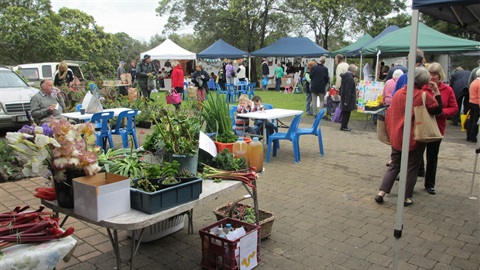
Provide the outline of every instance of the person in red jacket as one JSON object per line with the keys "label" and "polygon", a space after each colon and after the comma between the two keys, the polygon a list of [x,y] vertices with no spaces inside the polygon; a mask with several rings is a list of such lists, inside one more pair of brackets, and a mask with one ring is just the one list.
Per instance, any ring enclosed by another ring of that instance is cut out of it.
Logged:
{"label": "person in red jacket", "polygon": [[[403,133],[405,121],[405,108],[407,91],[406,86],[397,91],[387,112],[385,121],[387,134],[389,135],[391,146],[391,163],[384,175],[378,194],[375,198],[376,203],[383,203],[385,195],[391,191],[396,178],[400,171],[402,149]],[[414,72],[414,80],[413,107],[423,105],[422,99],[423,87],[428,84],[430,90],[434,92],[435,98],[430,95],[426,95],[425,105],[430,114],[436,115],[442,113],[442,101],[438,87],[436,83],[430,81],[430,74],[426,68],[422,67],[417,67]],[[425,143],[418,142],[413,139],[415,121],[413,111],[412,116],[408,157],[408,164],[405,195],[404,200],[404,206],[408,206],[412,204],[413,191],[416,183],[418,170],[426,145]]]}
{"label": "person in red jacket", "polygon": [[[436,116],[437,125],[443,136],[445,133],[447,118],[455,116],[458,112],[458,107],[454,91],[451,87],[442,82],[445,80],[445,74],[440,64],[433,61],[427,68],[431,76],[431,81],[438,85],[442,101],[442,113]],[[424,185],[425,189],[428,193],[433,195],[436,194],[435,185],[438,157],[441,141],[442,140],[428,143],[426,147],[426,161],[425,180]],[[429,89],[424,87],[423,91],[426,91],[433,96],[435,94]]]}
{"label": "person in red jacket", "polygon": [[[181,64],[177,61],[176,60],[172,62],[172,66],[173,66],[171,74],[171,83],[172,91],[174,91],[177,93],[182,94],[184,90],[184,73]],[[181,102],[177,104],[172,104],[174,105],[176,110],[180,109]]]}

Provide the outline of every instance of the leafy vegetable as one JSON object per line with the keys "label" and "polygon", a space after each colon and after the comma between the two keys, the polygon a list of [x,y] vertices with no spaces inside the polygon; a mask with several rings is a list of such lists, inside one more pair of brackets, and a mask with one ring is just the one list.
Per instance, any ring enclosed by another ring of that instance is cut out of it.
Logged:
{"label": "leafy vegetable", "polygon": [[243,157],[234,158],[233,154],[227,149],[223,149],[223,151],[217,154],[217,156],[213,158],[212,162],[212,166],[219,169],[229,171],[237,171],[247,169],[246,159]]}

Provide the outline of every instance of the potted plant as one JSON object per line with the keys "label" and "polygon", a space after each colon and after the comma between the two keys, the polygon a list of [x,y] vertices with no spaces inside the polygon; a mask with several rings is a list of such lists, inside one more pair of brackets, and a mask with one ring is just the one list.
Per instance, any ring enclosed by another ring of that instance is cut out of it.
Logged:
{"label": "potted plant", "polygon": [[189,115],[183,112],[173,112],[162,109],[162,115],[160,118],[160,122],[154,119],[155,125],[153,134],[147,137],[144,147],[148,150],[158,154],[166,155],[169,161],[177,160],[181,164],[181,168],[188,169],[191,173],[196,174],[197,170],[199,138],[201,127],[200,117],[193,115]]}
{"label": "potted plant", "polygon": [[201,115],[203,120],[205,124],[205,133],[211,133],[215,134],[213,138],[219,152],[226,148],[232,151],[234,143],[238,140],[238,136],[235,135],[232,129],[232,119],[230,115],[229,106],[224,96],[220,95],[215,96],[210,93],[208,99],[204,101]]}
{"label": "potted plant", "polygon": [[180,170],[180,163],[176,160],[171,161],[173,162],[164,162],[162,166],[161,167],[160,175],[161,179],[157,182],[163,187],[168,187],[173,185],[178,184],[182,181],[180,180],[175,178],[175,177],[178,173]]}

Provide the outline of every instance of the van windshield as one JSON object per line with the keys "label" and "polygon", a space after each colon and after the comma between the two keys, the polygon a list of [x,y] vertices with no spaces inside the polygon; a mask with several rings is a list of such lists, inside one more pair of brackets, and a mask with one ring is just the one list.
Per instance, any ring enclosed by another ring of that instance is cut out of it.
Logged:
{"label": "van windshield", "polygon": [[14,72],[8,69],[0,69],[0,88],[24,87],[28,87],[28,85]]}

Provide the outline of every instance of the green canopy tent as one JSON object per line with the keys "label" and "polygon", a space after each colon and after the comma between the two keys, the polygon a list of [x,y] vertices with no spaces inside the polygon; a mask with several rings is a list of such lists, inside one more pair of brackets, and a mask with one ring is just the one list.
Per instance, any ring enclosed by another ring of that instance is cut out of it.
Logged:
{"label": "green canopy tent", "polygon": [[342,54],[345,56],[350,56],[347,52],[350,50],[352,50],[365,44],[369,41],[373,39],[373,37],[367,33],[359,39],[353,43],[341,49],[335,51],[331,53],[331,56],[334,56],[338,54]]}
{"label": "green canopy tent", "polygon": [[[436,52],[440,53],[455,52],[480,51],[480,42],[462,39],[450,36],[437,31],[429,27],[422,23],[419,23],[418,32],[418,48],[421,48],[425,52]],[[382,54],[407,54],[410,49],[410,39],[412,27],[408,26],[386,35],[362,49],[362,53],[365,55],[375,55],[379,52]]]}

